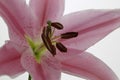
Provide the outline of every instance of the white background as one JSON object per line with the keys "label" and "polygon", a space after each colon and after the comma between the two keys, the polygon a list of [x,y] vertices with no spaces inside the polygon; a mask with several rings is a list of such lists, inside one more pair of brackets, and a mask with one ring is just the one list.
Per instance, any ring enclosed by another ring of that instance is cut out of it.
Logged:
{"label": "white background", "polygon": [[[116,30],[109,35],[104,39],[99,42],[98,43],[87,50],[88,51],[92,53],[99,58],[105,62],[116,74],[120,79],[120,57],[119,59],[120,55],[120,29],[118,29]],[[65,0],[66,2],[65,10],[65,14],[70,13],[76,11],[87,9],[103,9],[120,8],[120,0]],[[6,25],[2,19],[1,17],[0,19],[0,45],[1,47],[4,43],[4,41],[9,39],[8,36],[7,30],[7,26]],[[28,74],[26,73],[14,79],[10,79],[9,77],[5,76],[0,77],[0,80],[27,80]],[[62,80],[83,80],[85,79],[78,78],[70,75],[64,74],[62,72]]]}

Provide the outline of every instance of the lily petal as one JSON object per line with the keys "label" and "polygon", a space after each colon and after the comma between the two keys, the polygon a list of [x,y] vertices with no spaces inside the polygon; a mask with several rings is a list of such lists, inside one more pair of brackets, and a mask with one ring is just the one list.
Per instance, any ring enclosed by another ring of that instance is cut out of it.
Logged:
{"label": "lily petal", "polygon": [[40,26],[43,26],[45,24],[47,24],[45,23],[49,20],[53,20],[57,19],[63,15],[64,7],[64,0],[31,0],[30,2],[30,6],[34,11],[36,15],[39,19],[40,23]]}
{"label": "lily petal", "polygon": [[0,49],[0,75],[8,75],[12,77],[17,76],[19,74],[24,72],[25,71],[22,67],[20,61],[20,54],[15,50],[17,49],[13,48],[11,44],[7,43],[2,47]]}
{"label": "lily petal", "polygon": [[27,71],[29,72],[32,77],[33,80],[59,80],[60,78],[61,72],[59,67],[61,66],[58,66],[59,64],[57,66],[56,62],[57,61],[55,61],[50,58],[49,59],[45,57],[42,57],[44,58],[40,60],[42,60],[40,64],[36,62],[32,54],[30,55],[31,52],[29,51],[27,51],[22,55],[21,62],[23,66],[26,70]]}
{"label": "lily petal", "polygon": [[[44,70],[44,72],[43,70],[45,77],[48,78],[44,80],[60,80],[61,74],[61,67],[60,69],[61,65],[60,62],[49,53],[48,52],[48,56],[45,56],[42,58],[41,65]],[[50,55],[49,56],[49,54],[50,54]]]}
{"label": "lily petal", "polygon": [[82,51],[75,49],[74,49],[67,47],[67,52],[64,53],[59,51],[58,49],[57,51],[57,55],[55,55],[55,59],[56,58],[60,61],[61,61],[72,58],[73,56],[77,56],[77,55],[82,53],[84,51]]}
{"label": "lily petal", "polygon": [[83,52],[83,53],[73,57],[73,58],[66,60],[62,61],[62,68],[63,72],[70,74],[75,75],[79,77],[80,77],[90,80],[119,80],[112,70],[104,63],[102,61],[91,54],[87,52]]}
{"label": "lily petal", "polygon": [[[77,37],[75,38],[64,40],[63,39],[63,44],[65,44],[70,47],[73,48],[75,48],[81,50],[85,50],[93,45],[97,42],[102,39],[108,34],[112,31],[118,28],[119,26],[120,28],[120,9],[115,9],[117,10],[87,10],[79,12],[74,13],[67,15],[62,18],[61,18],[60,22],[66,27],[63,28],[65,28],[62,32],[62,33],[65,32],[77,32],[79,33]],[[59,32],[55,33],[58,34],[58,33]],[[60,31],[59,35],[61,33]]]}
{"label": "lily petal", "polygon": [[[24,37],[24,35],[30,35],[28,36],[33,37],[34,35],[34,29],[36,25],[38,26],[36,22],[37,22],[37,19],[36,19],[34,14],[32,13],[31,9],[27,6],[26,1],[27,0],[11,0],[13,1],[7,0],[0,0],[0,13],[3,19],[4,19],[7,24],[10,30],[11,28],[13,32],[14,30],[18,36]],[[14,37],[11,38],[11,35],[10,38],[12,39],[14,39]]]}

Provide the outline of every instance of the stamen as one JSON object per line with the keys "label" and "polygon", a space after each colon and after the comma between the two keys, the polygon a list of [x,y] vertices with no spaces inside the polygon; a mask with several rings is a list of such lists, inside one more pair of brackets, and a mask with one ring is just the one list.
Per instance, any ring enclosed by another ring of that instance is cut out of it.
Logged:
{"label": "stamen", "polygon": [[42,36],[42,39],[44,44],[47,48],[49,51],[51,49],[51,45],[49,43],[50,41],[49,40],[45,38],[44,34],[40,35]]}
{"label": "stamen", "polygon": [[51,52],[54,57],[56,54],[56,49],[54,45],[52,45],[52,49],[54,49],[52,51],[54,52]]}
{"label": "stamen", "polygon": [[48,23],[47,28],[47,32],[49,35],[50,38],[52,36],[52,32],[51,23],[53,23],[49,20],[48,22],[47,20],[47,25]]}
{"label": "stamen", "polygon": [[61,38],[61,36],[55,36],[50,40],[56,40]]}
{"label": "stamen", "polygon": [[58,42],[57,41],[56,46],[61,52],[67,52],[67,49],[62,43]]}
{"label": "stamen", "polygon": [[51,26],[59,30],[63,29],[63,25],[62,24],[57,22],[53,22],[52,24],[51,22]]}
{"label": "stamen", "polygon": [[[64,33],[58,36],[55,36],[53,35],[56,28],[57,29],[59,30],[63,29],[63,25],[60,23],[59,22],[55,22],[47,21],[47,26],[44,27],[43,32],[41,36],[43,41],[43,46],[47,48],[50,53],[54,56],[56,55],[56,48],[57,47],[61,52],[67,52],[67,48],[61,43],[56,41],[59,40],[59,38],[67,39],[77,37],[78,36],[78,32],[70,32]],[[53,45],[57,44],[56,45],[56,47]]]}
{"label": "stamen", "polygon": [[53,36],[52,35],[52,31],[51,26],[47,26],[46,32],[49,37]]}
{"label": "stamen", "polygon": [[78,36],[78,32],[69,32],[61,34],[61,38],[66,39],[73,38]]}
{"label": "stamen", "polygon": [[41,35],[43,42],[47,49],[51,52],[53,56],[56,54],[56,50],[54,46],[53,46],[51,41],[49,37],[48,36],[47,31],[46,33],[46,28],[44,28],[43,31],[42,35]]}

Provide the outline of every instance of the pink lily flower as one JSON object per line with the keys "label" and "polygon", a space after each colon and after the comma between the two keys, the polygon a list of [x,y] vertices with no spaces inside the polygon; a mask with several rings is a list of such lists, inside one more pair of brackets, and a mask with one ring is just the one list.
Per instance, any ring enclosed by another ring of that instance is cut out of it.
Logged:
{"label": "pink lily flower", "polygon": [[0,0],[0,15],[4,20],[8,26],[10,40],[6,41],[6,44],[0,48],[0,75],[7,75],[13,77],[17,75],[21,74],[27,71],[30,75],[32,79],[33,80],[60,80],[61,74],[61,72],[63,72],[77,76],[85,79],[94,80],[119,80],[118,78],[112,70],[103,62],[90,53],[85,51],[90,47],[94,45],[94,44],[102,39],[108,34],[119,27],[120,25],[120,9],[102,10],[86,10],[73,13],[66,15],[63,16],[64,6],[64,0],[30,0],[29,7],[26,3],[26,0]]}

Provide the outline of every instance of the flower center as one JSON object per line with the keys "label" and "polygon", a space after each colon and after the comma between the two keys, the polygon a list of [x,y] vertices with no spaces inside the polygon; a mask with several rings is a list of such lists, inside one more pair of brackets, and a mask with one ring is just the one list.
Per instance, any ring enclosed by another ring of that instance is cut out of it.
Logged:
{"label": "flower center", "polygon": [[78,36],[78,32],[68,32],[61,34],[57,36],[54,36],[55,29],[60,30],[64,29],[63,28],[63,25],[61,23],[57,22],[55,22],[47,21],[47,26],[44,26],[44,27],[42,31],[41,38],[42,38],[42,42],[38,43],[34,42],[33,40],[26,36],[25,36],[27,41],[31,47],[33,51],[35,58],[37,61],[38,62],[40,62],[40,60],[42,56],[45,52],[47,49],[51,54],[51,55],[55,56],[56,54],[56,48],[60,51],[64,53],[67,52],[67,48],[60,42],[59,43],[59,39],[68,39],[73,38]]}

